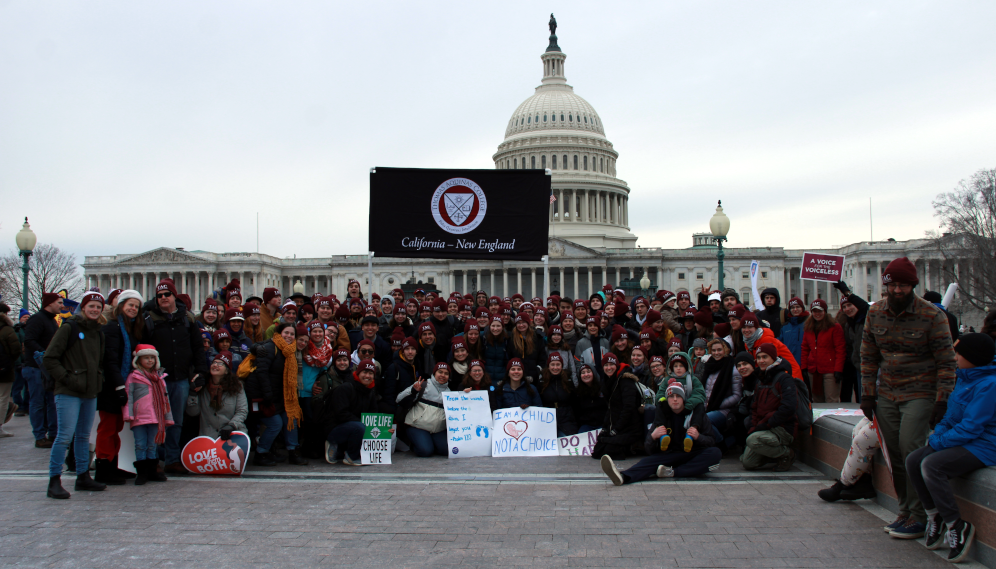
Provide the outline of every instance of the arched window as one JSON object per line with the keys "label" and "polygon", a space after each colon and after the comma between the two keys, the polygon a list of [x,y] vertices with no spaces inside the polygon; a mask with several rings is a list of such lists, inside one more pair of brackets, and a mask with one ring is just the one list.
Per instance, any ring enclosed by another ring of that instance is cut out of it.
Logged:
{"label": "arched window", "polygon": [[573,116],[569,114],[568,116],[569,122],[572,122],[573,120]]}
{"label": "arched window", "polygon": [[543,116],[543,121],[546,122],[547,120],[547,116],[545,113]]}
{"label": "arched window", "polygon": [[588,171],[588,158],[589,157],[585,156],[583,158],[583,166],[584,170]]}
{"label": "arched window", "polygon": [[563,155],[563,162],[562,162],[564,170],[568,169],[568,157],[567,155]]}
{"label": "arched window", "polygon": [[564,117],[563,113],[561,113],[560,118],[561,121],[564,121]]}
{"label": "arched window", "polygon": [[535,156],[532,156],[531,159],[531,167],[532,169],[536,169],[536,163]]}
{"label": "arched window", "polygon": [[573,159],[574,165],[573,163],[574,169],[574,170],[578,170],[578,155],[574,155]]}
{"label": "arched window", "polygon": [[552,169],[555,170],[557,169],[557,155],[552,155]]}
{"label": "arched window", "polygon": [[508,169],[510,168],[510,161],[508,160],[506,160],[506,164],[505,168]]}
{"label": "arched window", "polygon": [[531,117],[528,117],[527,119],[527,123],[531,123]]}
{"label": "arched window", "polygon": [[514,169],[518,169],[518,164],[517,159],[513,159],[513,167]]}
{"label": "arched window", "polygon": [[600,168],[600,172],[604,173],[604,158],[600,158],[599,160]]}
{"label": "arched window", "polygon": [[537,114],[536,117],[536,122],[539,123],[539,114]]}
{"label": "arched window", "polygon": [[554,122],[557,120],[557,116],[556,113],[552,113],[551,116],[551,121]]}
{"label": "arched window", "polygon": [[584,116],[584,123],[586,124],[588,123],[587,116]]}
{"label": "arched window", "polygon": [[542,169],[546,169],[546,155],[542,155],[541,158],[541,167]]}

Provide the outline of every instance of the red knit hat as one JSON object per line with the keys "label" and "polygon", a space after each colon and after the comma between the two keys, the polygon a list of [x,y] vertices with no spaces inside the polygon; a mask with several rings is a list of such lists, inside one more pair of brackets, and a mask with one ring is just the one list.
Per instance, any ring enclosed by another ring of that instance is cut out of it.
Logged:
{"label": "red knit hat", "polygon": [[778,359],[777,348],[773,344],[769,343],[764,343],[759,346],[755,352],[755,357],[757,353],[762,352],[768,355],[773,359]]}
{"label": "red knit hat", "polygon": [[99,302],[102,306],[105,304],[105,300],[103,296],[100,292],[96,291],[87,291],[83,296],[80,301],[80,307],[84,306],[88,303],[94,301]]}
{"label": "red knit hat", "polygon": [[421,336],[424,332],[428,331],[435,335],[436,331],[435,326],[430,322],[426,321],[421,323],[418,328],[418,335]]}
{"label": "red knit hat", "polygon": [[265,303],[269,303],[273,298],[281,296],[281,295],[278,289],[273,287],[264,288],[263,295],[263,299]]}
{"label": "red knit hat", "polygon": [[236,320],[244,320],[241,308],[230,308],[225,311],[225,321]]}
{"label": "red knit hat", "polygon": [[460,337],[455,337],[457,338],[453,338],[451,345],[451,349],[454,353],[458,349],[466,349],[466,344],[464,338]]}
{"label": "red knit hat", "polygon": [[714,324],[713,315],[707,311],[700,310],[695,313],[694,318],[694,322],[706,328],[712,327]]}
{"label": "red knit hat", "polygon": [[912,262],[906,257],[901,257],[890,262],[883,273],[882,280],[882,284],[899,283],[909,284],[915,286],[919,283],[916,268]]}
{"label": "red knit hat", "polygon": [[644,327],[640,333],[640,341],[647,339],[651,340],[653,342],[657,342],[658,336],[654,330],[648,327]]}
{"label": "red knit hat", "polygon": [[798,306],[804,308],[805,308],[805,306],[803,300],[798,297],[792,297],[788,302],[788,307],[790,308],[794,306]]}
{"label": "red knit hat", "polygon": [[661,319],[661,315],[659,311],[652,309],[648,311],[645,321],[645,325],[649,326]]}
{"label": "red knit hat", "polygon": [[547,366],[548,365],[553,362],[559,362],[562,364],[564,363],[562,355],[559,351],[552,351],[548,356]]}
{"label": "red knit hat", "polygon": [[722,337],[728,336],[731,332],[732,328],[730,324],[726,323],[716,323],[714,327],[714,331],[717,336]]}
{"label": "red knit hat", "polygon": [[512,367],[521,367],[524,371],[524,367],[521,359],[517,358],[511,358],[507,363],[506,368],[506,372],[510,371]]}
{"label": "red knit hat", "polygon": [[811,303],[810,307],[810,311],[818,309],[825,312],[828,310],[828,306],[825,300],[818,298]]}
{"label": "red knit hat", "polygon": [[465,323],[464,330],[465,335],[472,330],[480,332],[480,326],[476,320],[470,319]]}
{"label": "red knit hat", "polygon": [[220,352],[215,355],[212,361],[220,361],[227,367],[231,367],[233,358],[232,354],[229,350],[225,350]]}
{"label": "red knit hat", "polygon": [[261,315],[260,308],[257,304],[251,302],[244,305],[242,310],[243,316],[247,317],[255,315]]}
{"label": "red knit hat", "polygon": [[604,367],[606,364],[610,364],[618,365],[618,357],[614,353],[610,352],[606,352],[602,357],[602,361],[601,362]]}
{"label": "red knit hat", "polygon": [[620,325],[614,325],[612,329],[611,342],[614,343],[619,339],[624,337],[628,338],[628,335],[626,329]]}
{"label": "red knit hat", "polygon": [[745,312],[740,320],[740,322],[742,327],[751,326],[757,328],[759,325],[759,320],[756,315],[752,312]]}
{"label": "red knit hat", "polygon": [[403,329],[399,326],[394,328],[391,338],[392,347],[401,347],[405,339],[405,335]]}
{"label": "red knit hat", "polygon": [[163,279],[157,284],[156,289],[157,294],[167,291],[175,296],[177,292],[175,285],[171,279]]}
{"label": "red knit hat", "polygon": [[728,312],[728,317],[738,319],[738,320],[742,319],[747,310],[742,304],[738,304],[731,308]]}
{"label": "red knit hat", "polygon": [[676,296],[678,301],[683,300],[691,300],[691,297],[688,291],[679,291]]}

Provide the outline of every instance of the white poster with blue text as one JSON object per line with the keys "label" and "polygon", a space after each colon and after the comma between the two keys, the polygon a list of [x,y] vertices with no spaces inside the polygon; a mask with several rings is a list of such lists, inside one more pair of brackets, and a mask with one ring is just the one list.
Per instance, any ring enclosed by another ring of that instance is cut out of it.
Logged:
{"label": "white poster with blue text", "polygon": [[449,458],[491,456],[492,422],[488,391],[472,391],[468,393],[458,391],[456,392],[443,392],[443,402],[446,415],[446,424]]}
{"label": "white poster with blue text", "polygon": [[493,414],[494,423],[492,449],[492,457],[521,457],[554,456],[559,455],[556,425],[556,410],[551,408],[531,407],[524,409],[517,407],[497,410]]}

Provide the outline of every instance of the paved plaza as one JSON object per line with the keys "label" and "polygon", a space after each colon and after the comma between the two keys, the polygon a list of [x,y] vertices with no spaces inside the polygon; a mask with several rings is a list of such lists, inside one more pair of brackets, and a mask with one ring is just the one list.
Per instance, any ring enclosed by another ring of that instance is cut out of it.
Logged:
{"label": "paved plaza", "polygon": [[76,493],[66,502],[45,498],[48,450],[34,449],[27,418],[16,418],[5,427],[17,436],[0,441],[0,484],[4,506],[0,512],[0,566],[134,568],[182,566],[187,567],[465,567],[525,566],[535,567],[952,567],[918,543],[890,539],[881,529],[884,510],[874,505],[823,503],[815,492],[829,483],[824,476],[800,463],[789,473],[745,473],[734,458],[725,458],[720,472],[698,481],[652,481],[616,488],[606,480],[594,459],[569,457],[518,459],[421,459],[397,452],[394,466],[360,468],[313,462],[307,467],[251,468],[242,478],[172,477],[168,483],[110,487],[104,493]]}

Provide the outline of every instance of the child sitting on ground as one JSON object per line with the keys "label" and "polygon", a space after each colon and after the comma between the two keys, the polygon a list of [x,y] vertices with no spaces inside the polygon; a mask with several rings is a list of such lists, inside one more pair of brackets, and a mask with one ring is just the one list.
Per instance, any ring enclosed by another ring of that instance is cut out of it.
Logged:
{"label": "child sitting on ground", "polygon": [[135,441],[136,460],[135,465],[137,473],[135,485],[143,485],[148,481],[163,482],[167,480],[165,475],[157,471],[158,463],[157,446],[164,443],[166,428],[174,424],[172,417],[164,379],[166,375],[161,369],[159,355],[153,345],[139,344],[134,352],[133,363],[134,369],[126,380],[127,403],[123,408],[123,420],[129,422]]}
{"label": "child sitting on ground", "polygon": [[676,380],[682,385],[685,395],[685,408],[691,412],[697,406],[705,403],[706,399],[705,389],[700,380],[691,373],[691,360],[685,352],[678,352],[669,357],[667,365],[667,377],[660,383],[656,395],[658,401],[665,396],[666,390],[671,380]]}

